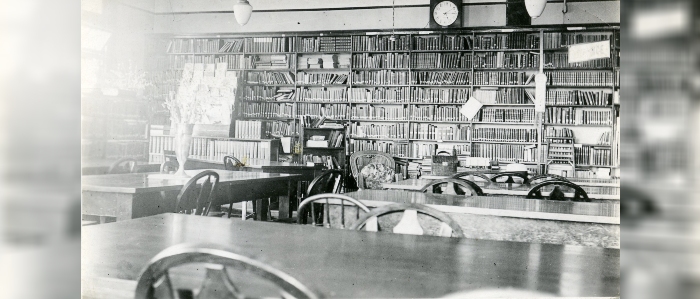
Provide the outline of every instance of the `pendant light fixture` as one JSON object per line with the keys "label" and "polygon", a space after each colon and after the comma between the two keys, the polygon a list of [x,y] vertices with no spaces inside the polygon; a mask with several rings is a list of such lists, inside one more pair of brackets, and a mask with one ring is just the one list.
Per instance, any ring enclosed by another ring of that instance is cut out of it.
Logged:
{"label": "pendant light fixture", "polygon": [[390,39],[391,42],[395,42],[396,41],[395,30],[395,0],[392,0],[392,33],[389,39]]}
{"label": "pendant light fixture", "polygon": [[536,18],[540,16],[543,12],[547,3],[547,0],[525,0],[525,5],[529,15],[533,18]]}
{"label": "pendant light fixture", "polygon": [[233,6],[234,10],[234,15],[237,22],[241,25],[246,25],[250,19],[253,8],[247,0],[238,0],[238,2]]}

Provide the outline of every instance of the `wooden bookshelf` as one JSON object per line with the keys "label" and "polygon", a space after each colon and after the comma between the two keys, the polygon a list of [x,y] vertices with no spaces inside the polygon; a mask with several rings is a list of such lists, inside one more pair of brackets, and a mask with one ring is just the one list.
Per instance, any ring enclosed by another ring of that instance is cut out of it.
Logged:
{"label": "wooden bookshelf", "polygon": [[[612,123],[575,122],[571,124],[550,124],[544,121],[545,115],[534,113],[534,105],[527,94],[534,96],[534,83],[530,78],[538,72],[540,59],[544,59],[545,73],[549,74],[548,93],[583,92],[613,94],[619,91],[619,56],[614,45],[619,44],[619,27],[594,27],[573,31],[554,27],[546,28],[463,30],[446,29],[424,33],[419,30],[402,32],[391,39],[390,32],[368,35],[361,31],[333,32],[300,32],[293,35],[262,34],[186,37],[170,36],[172,44],[186,44],[185,53],[165,51],[171,57],[169,69],[177,69],[182,63],[209,59],[214,61],[235,60],[229,69],[237,71],[244,80],[239,89],[235,120],[255,120],[274,121],[291,124],[300,116],[317,115],[323,110],[332,115],[327,118],[341,121],[349,130],[351,126],[405,125],[408,129],[413,125],[430,124],[437,127],[471,131],[480,128],[532,129],[540,136],[547,127],[573,127],[577,136],[596,135],[601,129],[611,131],[611,166],[619,166],[619,142],[617,116],[620,107],[609,103],[550,102],[548,97],[546,108],[571,108],[578,112],[602,109],[610,112]],[[425,144],[450,144],[473,157],[487,154],[473,147],[502,146],[515,149],[530,145],[530,141],[466,140],[433,140],[426,138],[398,138],[387,136],[371,137],[346,133],[345,154],[364,149],[382,150],[402,157],[419,158],[417,148]],[[568,46],[579,43],[597,41],[603,39],[611,39],[611,58],[570,65],[566,60]],[[485,104],[477,118],[468,121],[460,118],[458,110],[472,95]],[[504,157],[503,161],[518,160],[545,165],[546,141],[532,157],[522,157],[523,152]],[[289,80],[260,82],[255,80],[260,73],[285,74]],[[527,111],[523,116],[488,119],[486,111],[501,111],[505,114]],[[225,43],[238,41],[242,44],[232,52],[222,52]],[[590,136],[575,142],[588,145],[593,143]],[[219,50],[212,46],[205,52],[203,45],[216,45],[217,39]],[[594,163],[581,163],[583,168]],[[538,56],[541,49],[545,57]]]}

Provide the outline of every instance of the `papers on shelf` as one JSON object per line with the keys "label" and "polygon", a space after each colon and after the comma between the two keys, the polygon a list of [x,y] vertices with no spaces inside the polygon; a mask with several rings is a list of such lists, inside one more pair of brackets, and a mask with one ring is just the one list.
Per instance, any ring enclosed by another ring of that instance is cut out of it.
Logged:
{"label": "papers on shelf", "polygon": [[460,113],[462,114],[469,119],[472,119],[477,113],[481,108],[483,106],[481,102],[479,102],[476,98],[472,97],[470,97],[466,104],[463,105],[460,109]]}

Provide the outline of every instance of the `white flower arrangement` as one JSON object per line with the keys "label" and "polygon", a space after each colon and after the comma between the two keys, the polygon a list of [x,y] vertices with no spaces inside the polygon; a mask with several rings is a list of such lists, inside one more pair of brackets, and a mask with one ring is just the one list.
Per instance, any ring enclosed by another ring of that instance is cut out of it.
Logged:
{"label": "white flower arrangement", "polygon": [[102,84],[102,87],[108,89],[110,88],[114,89],[130,91],[141,91],[149,86],[153,86],[153,83],[148,79],[144,70],[138,68],[134,62],[130,60],[126,64],[122,63],[118,64],[117,68],[108,71]]}

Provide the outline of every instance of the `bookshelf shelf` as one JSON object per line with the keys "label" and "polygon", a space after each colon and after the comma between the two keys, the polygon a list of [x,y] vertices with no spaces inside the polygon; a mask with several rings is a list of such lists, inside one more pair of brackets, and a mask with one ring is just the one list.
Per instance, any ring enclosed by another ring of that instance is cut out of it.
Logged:
{"label": "bookshelf shelf", "polygon": [[[619,28],[612,26],[598,26],[576,31],[553,27],[514,29],[437,30],[429,34],[413,32],[397,34],[396,41],[390,41],[388,32],[343,31],[326,33],[300,32],[291,36],[283,34],[231,34],[224,37],[172,37],[184,41],[179,43],[172,40],[166,51],[180,53],[166,53],[172,70],[181,69],[183,64],[198,60],[227,60],[230,71],[239,71],[245,74],[239,89],[245,91],[244,97],[237,96],[239,108],[235,119],[265,121],[286,128],[293,128],[291,120],[305,118],[314,119],[323,113],[330,119],[337,117],[348,126],[382,127],[382,131],[371,131],[374,136],[388,132],[406,134],[394,136],[461,136],[450,130],[506,130],[533,130],[541,135],[546,130],[571,130],[579,134],[598,133],[608,127],[613,146],[585,145],[618,155],[611,164],[619,164],[618,121],[615,117],[615,105],[587,105],[545,104],[546,114],[533,114],[535,105],[526,94],[534,95],[535,83],[530,80],[541,60],[549,80],[547,99],[551,97],[562,103],[574,99],[581,103],[608,103],[605,97],[619,90],[619,47],[613,43],[611,59],[567,64],[570,44],[610,39],[619,44]],[[503,161],[526,160],[543,171],[547,143],[495,141],[435,140],[408,138],[356,138],[345,136],[345,140],[362,141],[362,144],[346,145],[344,155],[360,149],[380,149],[398,157],[412,157],[427,152],[421,145],[445,143],[468,156],[494,158]],[[484,106],[475,118],[467,122],[457,111],[471,96],[479,99]],[[600,120],[598,113],[612,114],[612,124],[601,125],[548,123],[574,118],[578,123],[583,114],[587,120]],[[253,69],[253,65],[267,65],[268,59],[273,66],[287,66],[279,69]],[[482,120],[521,119],[527,122],[495,122]],[[313,84],[300,82],[347,82],[343,84]],[[347,117],[353,115],[383,118],[379,119]],[[298,132],[318,129],[294,127]],[[259,82],[295,82],[286,84],[267,84]],[[554,115],[560,112],[576,111],[571,115]],[[391,82],[400,84],[374,84],[370,82]],[[411,135],[417,132],[438,135]],[[314,68],[324,64],[333,68]],[[540,50],[546,51],[542,58],[538,55]],[[282,115],[290,117],[272,117],[268,115]],[[382,142],[395,144],[383,147]],[[482,84],[487,82],[512,84]],[[427,115],[431,120],[420,120]]]}

